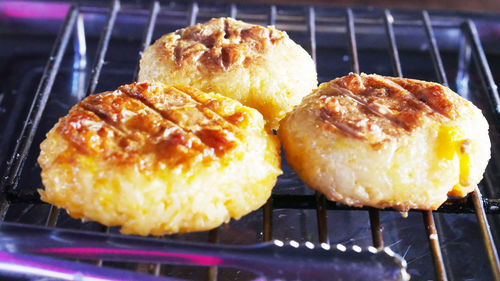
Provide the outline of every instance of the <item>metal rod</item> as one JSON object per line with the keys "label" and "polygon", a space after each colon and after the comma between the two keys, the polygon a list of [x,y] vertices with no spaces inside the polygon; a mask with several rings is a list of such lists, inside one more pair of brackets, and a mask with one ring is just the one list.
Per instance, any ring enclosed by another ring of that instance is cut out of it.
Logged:
{"label": "metal rod", "polygon": [[475,190],[472,194],[472,200],[476,209],[476,213],[480,226],[481,230],[481,234],[485,243],[486,248],[487,252],[490,262],[495,280],[500,280],[500,265],[499,258],[493,238],[491,232],[485,212],[483,208],[482,201],[482,196],[477,186]]}
{"label": "metal rod", "polygon": [[[111,229],[107,226],[103,225],[101,225],[100,232],[104,233],[109,234],[110,230]],[[103,261],[102,259],[98,259],[95,263],[95,265],[101,267],[103,265]]]}
{"label": "metal rod", "polygon": [[379,248],[383,248],[384,244],[382,232],[382,228],[380,223],[380,219],[379,210],[374,208],[369,208],[369,214],[371,229],[372,239],[374,247]]}
{"label": "metal rod", "polygon": [[471,57],[472,57],[470,44],[468,42],[467,38],[462,33],[459,43],[458,59],[456,75],[455,81],[455,85],[458,93],[463,97],[467,99],[470,97],[470,91],[469,87],[470,77],[469,71],[471,63]]}
{"label": "metal rod", "polygon": [[357,46],[355,34],[354,19],[352,11],[349,7],[346,11],[346,17],[348,40],[349,49],[351,65],[351,70],[355,73],[360,73],[359,66],[357,50]]}
{"label": "metal rod", "polygon": [[86,93],[87,96],[95,92],[97,86],[101,71],[102,67],[104,64],[106,55],[114,25],[118,12],[120,8],[120,0],[113,0],[111,8],[108,13],[107,20],[101,34],[100,40],[98,44],[97,51],[97,55],[94,61]]}
{"label": "metal rod", "polygon": [[271,240],[272,238],[272,228],[273,222],[272,224],[273,218],[272,220],[273,204],[272,197],[270,197],[265,204],[263,208],[263,240],[267,242]]}
{"label": "metal rod", "polygon": [[53,205],[50,205],[50,209],[45,224],[45,226],[52,227],[56,225],[59,215],[59,208]]}
{"label": "metal rod", "polygon": [[495,118],[500,118],[500,100],[498,92],[498,88],[495,82],[486,58],[475,24],[471,20],[467,20],[464,24],[463,28],[467,38],[471,44],[472,51],[479,66],[479,68],[484,79],[486,89],[489,97],[494,106],[495,114]]}
{"label": "metal rod", "polygon": [[[495,113],[494,116],[497,121],[500,120],[500,105],[499,101],[498,88],[494,80],[481,43],[474,23],[470,19],[464,23],[463,29],[466,36],[470,43],[474,57],[478,67],[484,86],[493,105]],[[498,281],[500,280],[500,264],[497,249],[493,239],[484,208],[483,203],[482,196],[477,186],[475,190],[472,194],[472,200],[475,208],[481,231],[494,277]],[[492,182],[487,181],[487,184]]]}
{"label": "metal rod", "polygon": [[[272,230],[273,220],[272,216],[273,212],[273,206],[272,195],[266,202],[264,206],[263,207],[263,240],[266,241],[270,241],[272,238]],[[275,25],[276,23],[276,6],[272,5],[269,10],[268,19],[268,25]]]}
{"label": "metal rod", "polygon": [[384,22],[387,36],[390,44],[389,44],[393,66],[393,69],[396,75],[400,77],[403,77],[399,55],[398,50],[396,45],[396,41],[394,32],[393,25],[394,20],[389,10],[385,8],[384,13]]}
{"label": "metal rod", "polygon": [[329,240],[328,230],[327,223],[327,219],[326,200],[324,196],[318,193],[316,193],[316,204],[317,208],[316,209],[318,228],[319,242],[322,243],[330,243]]}
{"label": "metal rod", "polygon": [[[142,55],[146,49],[151,43],[157,18],[161,8],[159,1],[156,0],[151,3],[151,6],[148,13],[148,17],[145,29],[144,28],[143,38],[141,42],[141,45],[136,66],[134,73],[133,81],[137,81],[140,68],[140,60],[142,57]],[[161,272],[161,263],[157,263],[153,265],[152,275],[156,276],[160,276]],[[144,264],[138,264],[138,267],[140,267]]]}
{"label": "metal rod", "polygon": [[439,242],[437,230],[434,221],[432,211],[422,211],[424,222],[426,226],[426,232],[428,236],[429,244],[430,249],[433,254],[433,260],[435,271],[435,275],[437,280],[447,280],[446,271],[444,264]]}
{"label": "metal rod", "polygon": [[237,8],[236,4],[231,4],[229,8],[230,9],[229,13],[231,18],[236,19],[237,15]]}
{"label": "metal rod", "polygon": [[[316,208],[318,231],[318,238],[321,243],[329,243],[329,236],[328,234],[327,219],[326,202],[325,197],[316,192]],[[311,5],[308,9],[307,18],[307,29],[309,33],[310,54],[314,62],[316,63],[316,33],[315,10]]]}
{"label": "metal rod", "polygon": [[310,53],[313,60],[316,64],[316,31],[315,16],[315,12],[314,7],[310,7],[308,8],[307,21],[307,28],[309,33]]}
{"label": "metal rod", "polygon": [[192,26],[196,24],[197,17],[199,9],[198,4],[197,2],[192,2],[192,3],[188,12],[188,19],[187,17],[188,25],[191,26]]}
{"label": "metal rod", "polygon": [[44,110],[49,97],[64,54],[74,28],[79,11],[76,6],[71,6],[67,14],[64,22],[55,42],[36,92],[27,117],[17,141],[14,151],[7,166],[4,181],[1,186],[2,197],[5,196],[7,189],[13,190],[17,188],[19,177],[26,160],[28,153],[30,149],[42,116]]}
{"label": "metal rod", "polygon": [[275,5],[271,5],[269,10],[268,19],[268,25],[275,25],[276,23],[277,13],[277,9]]}
{"label": "metal rod", "polygon": [[[273,194],[272,197],[274,209],[316,209],[316,200],[314,195],[281,194]],[[440,213],[476,213],[472,202],[468,197],[465,198],[449,199],[443,203],[439,209],[433,212]],[[493,199],[483,198],[483,206],[487,214],[500,214],[500,199]],[[350,210],[369,211],[369,207],[354,207],[331,201],[327,201],[326,206],[327,210]],[[385,211],[391,211],[400,212],[398,209],[386,208]],[[419,210],[411,210],[408,212],[416,212]]]}
{"label": "metal rod", "polygon": [[[439,280],[447,280],[446,271],[446,265],[450,268],[448,260],[444,258],[439,243],[437,232],[437,227],[441,228],[439,217],[438,216],[435,222],[431,211],[427,211],[423,213],[424,218],[424,222],[427,226],[426,230],[429,238],[429,244],[430,250],[434,253],[433,258],[435,273]],[[448,82],[437,43],[434,33],[429,15],[427,11],[422,11],[422,19],[427,38],[430,45],[430,52],[438,82],[448,87]]]}
{"label": "metal rod", "polygon": [[77,21],[75,25],[75,30],[73,34],[73,44],[74,48],[73,69],[72,92],[76,97],[77,100],[81,100],[85,94],[85,87],[84,87],[86,75],[87,63],[87,49],[85,35],[84,22],[83,15],[80,13],[77,18]]}
{"label": "metal rod", "polygon": [[5,221],[5,217],[7,213],[8,209],[10,206],[9,202],[8,201],[4,199],[1,203],[0,206],[0,222],[1,222]]}
{"label": "metal rod", "polygon": [[151,6],[149,10],[148,18],[145,30],[144,29],[143,37],[141,45],[141,48],[139,52],[139,57],[136,65],[136,69],[135,69],[133,81],[137,81],[138,75],[140,68],[140,59],[142,58],[142,54],[151,43],[157,17],[160,10],[160,5],[159,1],[153,1]]}
{"label": "metal rod", "polygon": [[[360,73],[359,60],[358,62],[357,46],[355,34],[354,16],[352,11],[349,7],[346,11],[346,29],[347,31],[349,52],[351,60],[351,71],[358,74]],[[382,232],[382,228],[380,224],[380,218],[379,211],[374,208],[369,208],[369,212],[370,224],[372,236],[373,243],[376,248],[383,248],[384,244]]]}
{"label": "metal rod", "polygon": [[[428,234],[428,238],[433,259],[434,266],[436,279],[442,281],[447,280],[446,273],[446,269],[444,264],[437,232],[432,213],[431,211],[424,211],[423,213],[425,226]],[[390,42],[391,57],[395,74],[399,77],[403,77],[402,71],[397,45],[393,28],[392,24],[394,19],[387,8],[384,12],[384,19],[386,30],[387,35]],[[436,57],[432,57],[435,59],[439,58],[439,53],[435,53]],[[437,52],[437,45],[433,45],[436,49]]]}
{"label": "metal rod", "polygon": [[[210,281],[214,281],[218,280],[218,267],[216,266],[211,266],[208,268],[207,275],[207,280]],[[209,231],[209,242],[215,244],[216,242],[217,244],[219,239],[218,236],[218,228],[214,229]]]}
{"label": "metal rod", "polygon": [[438,77],[438,81],[442,84],[448,86],[448,82],[442,61],[434,33],[431,23],[429,15],[427,11],[422,11],[422,17],[426,34],[430,45],[430,51],[432,59],[434,63],[435,72]]}

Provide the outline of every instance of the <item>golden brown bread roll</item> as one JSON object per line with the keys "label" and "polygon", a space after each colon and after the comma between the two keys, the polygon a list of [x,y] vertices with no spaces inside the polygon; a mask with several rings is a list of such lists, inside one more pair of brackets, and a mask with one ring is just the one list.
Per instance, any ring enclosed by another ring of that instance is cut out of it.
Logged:
{"label": "golden brown bread roll", "polygon": [[463,196],[472,191],[482,178],[483,173],[490,157],[490,145],[487,122],[479,109],[447,88],[435,83],[409,79],[386,77],[376,75],[350,74],[323,84],[282,120],[278,133],[289,163],[309,186],[325,194],[328,199],[356,206],[393,207],[404,212],[411,208],[426,209],[436,209],[447,199],[447,195]]}
{"label": "golden brown bread roll", "polygon": [[264,129],[264,121],[260,113],[233,100],[217,94],[208,94],[192,88],[181,86],[165,86],[160,83],[147,82],[122,86],[116,91],[92,95],[75,105],[65,117],[61,118],[42,143],[38,161],[42,169],[42,180],[46,190],[39,190],[42,200],[67,210],[72,217],[94,220],[109,226],[120,225],[122,232],[143,235],[207,230],[216,227],[232,218],[237,219],[265,204],[280,172],[279,144],[276,137]]}
{"label": "golden brown bread roll", "polygon": [[228,18],[216,18],[205,23],[184,28],[163,36],[145,50],[140,63],[139,81],[154,80],[170,84],[186,84],[207,92],[216,92],[235,99],[247,106],[255,108],[262,113],[270,128],[277,128],[279,120],[317,86],[317,76],[314,62],[305,50],[291,40],[286,33],[271,27],[263,27]]}

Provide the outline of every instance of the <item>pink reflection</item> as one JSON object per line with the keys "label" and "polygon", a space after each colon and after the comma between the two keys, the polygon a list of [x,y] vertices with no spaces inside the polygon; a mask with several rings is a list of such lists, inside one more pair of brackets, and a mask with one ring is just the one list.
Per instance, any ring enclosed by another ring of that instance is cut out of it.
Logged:
{"label": "pink reflection", "polygon": [[182,259],[187,260],[195,264],[202,265],[221,265],[223,260],[220,258],[215,257],[192,254],[166,252],[154,251],[142,250],[120,249],[92,248],[47,248],[35,250],[37,253],[50,254],[55,254],[70,255],[74,257],[76,255],[84,255],[89,258],[99,255],[125,255],[148,256]]}
{"label": "pink reflection", "polygon": [[65,3],[34,2],[22,1],[0,1],[0,16],[5,17],[21,18],[44,19],[63,19],[68,11],[70,5]]}

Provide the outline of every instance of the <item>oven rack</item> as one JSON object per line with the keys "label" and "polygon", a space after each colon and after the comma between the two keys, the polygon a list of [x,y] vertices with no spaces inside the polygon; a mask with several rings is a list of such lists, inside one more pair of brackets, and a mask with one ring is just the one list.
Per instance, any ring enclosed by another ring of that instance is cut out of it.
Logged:
{"label": "oven rack", "polygon": [[[107,13],[107,18],[98,45],[89,80],[85,91],[86,95],[94,93],[97,87],[118,12],[122,10],[120,0],[112,0],[109,7],[81,5],[75,4],[70,7],[53,47],[27,116],[7,167],[1,186],[0,218],[4,219],[11,203],[20,201],[34,203],[39,202],[38,198],[27,199],[19,196],[19,181],[21,173],[31,147],[63,58],[71,38],[76,38],[75,51],[83,56],[85,51],[85,32],[83,28],[82,12]],[[327,210],[357,210],[369,212],[373,247],[382,248],[384,243],[379,214],[382,210],[367,207],[361,208],[354,208],[328,201],[321,195],[299,195],[273,194],[263,208],[263,241],[272,241],[273,209],[315,209],[317,214],[317,224],[320,243],[329,243],[327,224]],[[494,278],[500,281],[500,263],[486,214],[500,214],[500,199],[483,198],[478,188],[464,199],[451,199],[435,212],[452,213],[475,213],[479,224],[479,228],[485,244],[489,261]],[[448,83],[433,28],[435,25],[427,11],[421,11],[421,20],[405,21],[399,22],[395,21],[389,9],[384,9],[382,20],[385,30],[395,76],[404,77],[393,25],[412,25],[424,27],[436,77],[436,81],[446,86]],[[459,26],[466,39],[466,48],[470,49],[474,63],[483,84],[483,90],[489,99],[495,123],[500,124],[500,100],[495,82],[486,58],[475,24],[472,20],[457,18],[457,20],[438,24]],[[344,17],[335,17],[335,21],[345,23],[349,57],[352,72],[359,73],[360,69],[355,31],[355,24],[380,24],[380,20],[357,18],[352,8],[338,8],[343,10]],[[448,280],[435,222],[432,211],[411,211],[422,213],[423,222],[429,238],[428,241],[433,260],[436,280]],[[151,44],[157,18],[163,7],[159,1],[152,1],[150,8],[132,12],[132,14],[147,14],[147,23],[144,32],[138,59],[147,46]],[[311,57],[316,61],[316,7],[309,6],[304,9],[305,22],[309,37],[309,49]],[[186,12],[186,22],[191,25],[196,24],[199,9],[197,2],[192,2]],[[45,225],[49,227],[55,227],[60,210],[52,206]],[[276,5],[269,5],[267,19],[268,25],[275,25],[278,14]],[[496,190],[489,170],[485,175],[483,183],[488,190]],[[236,4],[228,4],[228,16],[236,18],[239,12]],[[207,276],[207,280],[217,280],[217,267],[210,267]],[[209,243],[218,243],[218,229],[209,232]],[[159,265],[155,265],[155,276],[160,274]],[[103,227],[104,232],[110,231],[107,227]],[[497,155],[493,147],[492,156]],[[102,261],[98,261],[96,265],[102,265]]]}

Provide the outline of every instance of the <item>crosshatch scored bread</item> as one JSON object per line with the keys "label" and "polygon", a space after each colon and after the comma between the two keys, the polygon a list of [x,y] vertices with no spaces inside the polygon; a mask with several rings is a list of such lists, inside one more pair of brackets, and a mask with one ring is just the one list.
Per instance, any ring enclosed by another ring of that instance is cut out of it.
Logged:
{"label": "crosshatch scored bread", "polygon": [[306,51],[290,39],[287,34],[272,27],[263,27],[228,18],[215,18],[205,23],[184,28],[163,36],[145,50],[140,63],[139,81],[154,80],[170,84],[186,84],[207,92],[213,91],[235,99],[245,105],[260,110],[270,128],[277,128],[279,120],[317,86],[317,76],[314,62]]}
{"label": "crosshatch scored bread", "polygon": [[479,109],[447,88],[435,83],[409,79],[386,77],[376,75],[350,74],[323,84],[282,120],[278,133],[289,163],[309,186],[325,194],[328,199],[356,206],[393,207],[404,212],[411,208],[426,209],[436,209],[447,199],[447,195],[463,196],[472,191],[480,181],[490,156],[490,141],[488,135],[488,123]]}
{"label": "crosshatch scored bread", "polygon": [[68,115],[60,119],[41,144],[41,152],[38,160],[42,170],[42,180],[46,190],[39,190],[42,200],[63,208],[73,217],[93,220],[111,226],[120,225],[122,232],[143,235],[207,230],[216,227],[232,218],[236,219],[258,208],[266,202],[280,172],[279,144],[276,137],[264,129],[264,121],[260,113],[233,100],[217,94],[208,94],[192,88],[183,86],[165,86],[160,83],[148,82],[121,86],[118,90],[89,96],[71,109]]}

